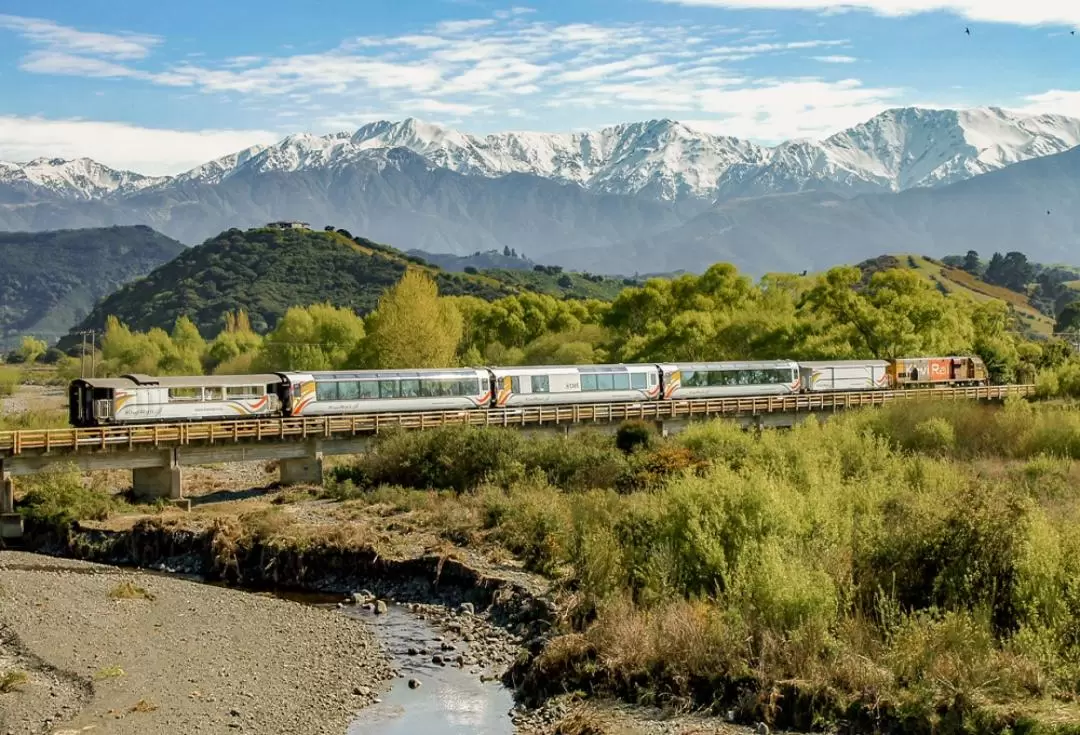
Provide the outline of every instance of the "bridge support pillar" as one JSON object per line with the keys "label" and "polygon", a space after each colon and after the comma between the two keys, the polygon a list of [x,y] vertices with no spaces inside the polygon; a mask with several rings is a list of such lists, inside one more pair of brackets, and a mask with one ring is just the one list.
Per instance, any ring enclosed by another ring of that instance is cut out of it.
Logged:
{"label": "bridge support pillar", "polygon": [[132,486],[134,495],[137,499],[153,501],[161,499],[170,500],[178,500],[182,498],[182,471],[175,458],[174,452],[170,450],[163,453],[162,467],[137,468],[132,470],[133,481]]}
{"label": "bridge support pillar", "polygon": [[4,471],[2,461],[0,461],[0,540],[21,538],[23,531],[22,516],[14,511],[14,482],[12,477]]}
{"label": "bridge support pillar", "polygon": [[321,485],[323,481],[323,454],[316,442],[310,442],[307,456],[297,458],[283,459],[279,460],[280,481],[282,485]]}

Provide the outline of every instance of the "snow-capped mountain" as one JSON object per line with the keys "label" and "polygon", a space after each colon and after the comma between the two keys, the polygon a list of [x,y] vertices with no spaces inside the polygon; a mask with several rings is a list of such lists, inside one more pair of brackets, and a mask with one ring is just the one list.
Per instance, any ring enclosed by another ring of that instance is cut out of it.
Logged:
{"label": "snow-capped mountain", "polygon": [[152,177],[126,171],[118,171],[88,158],[69,160],[54,158],[39,158],[23,164],[0,162],[0,184],[19,189],[27,193],[48,194],[66,200],[89,200],[102,198],[118,192],[134,192],[164,181],[163,177]]}
{"label": "snow-capped mountain", "polygon": [[290,135],[274,146],[253,148],[186,173],[181,178],[216,182],[241,172],[295,171],[343,167],[364,157],[365,150],[404,147],[420,155],[434,165],[469,175],[496,177],[512,173],[524,173],[579,185],[594,192],[643,195],[662,200],[726,198],[819,189],[845,193],[893,191],[952,183],[1018,162],[1063,151],[1080,144],[1080,120],[1056,115],[1027,116],[995,108],[952,110],[902,108],[887,111],[866,122],[821,141],[795,140],[770,148],[732,137],[712,135],[668,119],[624,124],[589,132],[566,134],[510,132],[478,137],[413,119],[369,123],[352,133]]}
{"label": "snow-capped mountain", "polygon": [[580,186],[595,193],[637,195],[663,201],[694,199],[709,201],[817,189],[847,195],[946,185],[1022,161],[1064,151],[1080,144],[1080,119],[1054,115],[1028,116],[996,108],[964,110],[902,108],[886,111],[866,122],[820,141],[794,140],[770,148],[739,139],[702,132],[675,121],[661,120],[623,124],[589,132],[560,134],[509,132],[479,137],[414,119],[373,122],[357,130],[320,136],[305,133],[290,135],[272,146],[256,146],[207,163],[175,177],[148,177],[114,170],[90,160],[37,159],[26,164],[0,163],[0,182],[26,192],[77,200],[114,198],[150,188],[161,190],[192,181],[214,186],[235,176],[283,172],[336,170],[370,160],[371,151],[405,147],[435,166],[472,176],[497,177],[513,173],[528,174]]}

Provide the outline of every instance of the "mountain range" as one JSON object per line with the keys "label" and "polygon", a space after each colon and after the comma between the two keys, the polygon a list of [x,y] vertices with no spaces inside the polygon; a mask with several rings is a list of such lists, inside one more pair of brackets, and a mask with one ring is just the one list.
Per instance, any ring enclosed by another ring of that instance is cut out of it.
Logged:
{"label": "mountain range", "polygon": [[[1027,116],[995,108],[950,111],[901,107],[820,141],[794,140],[770,148],[735,138],[708,134],[671,120],[629,123],[591,132],[562,134],[503,133],[480,137],[413,120],[371,123],[352,133],[290,135],[275,145],[253,147],[168,178],[114,170],[90,160],[39,159],[26,164],[0,163],[0,229],[36,230],[143,223],[190,245],[230,227],[245,227],[285,218],[333,225],[407,249],[464,254],[509,246],[537,261],[612,273],[699,269],[725,259],[750,272],[821,267],[898,249],[936,255],[972,248],[988,250],[1026,246],[1033,256],[1050,262],[1076,250],[1076,185],[1052,191],[1033,177],[1041,170],[1016,165],[1056,157],[1080,144],[1080,120],[1056,115]],[[978,229],[989,239],[975,241],[951,207],[962,200],[971,216],[991,215]],[[1004,230],[984,226],[1008,212]],[[963,188],[996,173],[1002,177],[987,185]],[[1007,209],[992,198],[1008,191]],[[1067,152],[1059,168],[1077,166]],[[1058,210],[1057,219],[1045,219],[1045,209]]]}

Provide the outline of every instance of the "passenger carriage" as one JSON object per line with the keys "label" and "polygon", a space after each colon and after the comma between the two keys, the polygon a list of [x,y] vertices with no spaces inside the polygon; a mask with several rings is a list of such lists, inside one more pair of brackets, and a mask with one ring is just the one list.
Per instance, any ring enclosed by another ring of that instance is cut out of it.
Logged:
{"label": "passenger carriage", "polygon": [[705,398],[770,395],[785,395],[800,392],[800,378],[799,365],[791,361],[732,361],[724,362],[673,363],[659,365],[663,387],[663,398],[671,400]]}
{"label": "passenger carriage", "polygon": [[484,369],[442,369],[438,370],[399,370],[335,371],[281,374],[287,394],[286,413],[291,416],[306,416],[423,411],[465,410],[488,407],[491,401],[492,389],[490,373]]}
{"label": "passenger carriage", "polygon": [[137,373],[115,378],[81,378],[72,382],[69,388],[69,419],[72,426],[90,427],[121,423],[175,422],[268,417],[281,415],[282,399],[280,393],[281,377],[274,374],[227,376],[153,377]]}
{"label": "passenger carriage", "polygon": [[614,365],[501,367],[490,368],[495,390],[495,407],[512,407],[534,405],[556,405],[631,402],[654,400],[660,395],[660,379],[658,366],[654,364],[618,364]]}

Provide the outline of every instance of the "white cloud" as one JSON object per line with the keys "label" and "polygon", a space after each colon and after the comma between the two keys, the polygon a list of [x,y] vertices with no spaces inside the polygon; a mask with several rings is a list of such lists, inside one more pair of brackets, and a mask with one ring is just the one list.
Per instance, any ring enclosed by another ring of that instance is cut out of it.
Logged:
{"label": "white cloud", "polygon": [[823,63],[836,64],[847,64],[855,62],[859,60],[855,57],[843,55],[827,55],[823,56],[813,56],[812,59]]}
{"label": "white cloud", "polygon": [[833,0],[658,0],[662,2],[690,6],[737,9],[800,10],[824,11],[859,10],[893,17],[931,12],[950,12],[974,21],[996,22],[1021,25],[1059,24],[1066,25],[1080,25],[1080,4],[1069,0],[1030,0],[1024,3],[1013,0],[848,0],[840,2]]}
{"label": "white cloud", "polygon": [[36,44],[63,51],[122,59],[138,59],[145,58],[153,47],[162,42],[159,37],[149,35],[131,34],[112,34],[82,31],[55,23],[49,20],[11,15],[0,15],[0,28],[11,30]]}
{"label": "white cloud", "polygon": [[187,131],[139,127],[123,123],[80,120],[56,120],[26,117],[0,116],[0,160],[25,161],[42,156],[68,158],[88,157],[115,168],[153,175],[163,175],[179,173],[210,160],[256,144],[272,143],[280,138],[279,134],[261,130],[209,130]]}
{"label": "white cloud", "polygon": [[1030,95],[1025,98],[1027,104],[1020,107],[1018,111],[1029,114],[1060,114],[1080,118],[1080,90],[1067,90],[1053,89],[1042,93]]}

